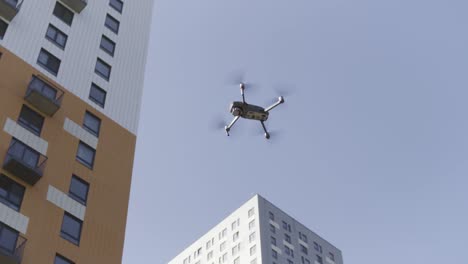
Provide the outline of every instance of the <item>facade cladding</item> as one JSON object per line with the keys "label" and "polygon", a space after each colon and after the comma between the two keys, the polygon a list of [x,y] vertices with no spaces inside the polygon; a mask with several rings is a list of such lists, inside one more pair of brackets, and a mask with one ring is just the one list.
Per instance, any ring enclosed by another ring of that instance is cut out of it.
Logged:
{"label": "facade cladding", "polygon": [[[153,0],[139,1],[111,0],[90,1],[82,0],[0,0],[0,260],[0,264],[73,263],[121,263],[136,137],[153,4]],[[107,21],[107,17],[113,17],[112,23]]]}
{"label": "facade cladding", "polygon": [[343,264],[341,251],[287,214],[259,195],[256,195],[172,260],[168,264]]}

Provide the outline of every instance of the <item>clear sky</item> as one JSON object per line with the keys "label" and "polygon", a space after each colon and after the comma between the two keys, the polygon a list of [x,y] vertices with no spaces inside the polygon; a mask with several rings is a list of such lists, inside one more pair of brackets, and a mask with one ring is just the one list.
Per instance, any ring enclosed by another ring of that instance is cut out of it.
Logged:
{"label": "clear sky", "polygon": [[[232,0],[156,0],[134,170],[124,257],[124,264],[143,263],[165,264],[254,194],[259,193],[342,250],[345,264],[446,263],[467,263],[468,205],[468,0]],[[248,101],[266,106],[277,95],[272,86],[281,84],[294,93],[286,98],[286,104],[274,110],[266,126],[277,132],[268,143],[258,132],[258,122],[240,120],[229,138],[212,124],[220,116],[227,122],[232,120],[227,108],[231,101],[240,99],[238,86],[228,84],[229,75],[236,70],[245,70],[247,80],[259,84],[254,91],[246,91]]]}

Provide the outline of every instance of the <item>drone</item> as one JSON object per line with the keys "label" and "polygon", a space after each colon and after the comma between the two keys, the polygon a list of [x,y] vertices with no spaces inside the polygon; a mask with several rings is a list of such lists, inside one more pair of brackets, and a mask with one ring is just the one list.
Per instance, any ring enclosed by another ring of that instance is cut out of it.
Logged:
{"label": "drone", "polygon": [[264,134],[265,138],[268,139],[270,138],[270,135],[264,123],[264,122],[268,120],[269,112],[276,107],[285,102],[283,96],[278,97],[278,101],[266,108],[261,107],[256,105],[246,103],[244,92],[245,88],[245,84],[241,82],[240,85],[240,90],[242,98],[242,102],[240,101],[234,101],[230,106],[230,112],[234,117],[234,118],[229,125],[225,126],[225,130],[228,137],[229,136],[229,132],[233,126],[241,117],[245,119],[256,120],[260,122],[265,133]]}

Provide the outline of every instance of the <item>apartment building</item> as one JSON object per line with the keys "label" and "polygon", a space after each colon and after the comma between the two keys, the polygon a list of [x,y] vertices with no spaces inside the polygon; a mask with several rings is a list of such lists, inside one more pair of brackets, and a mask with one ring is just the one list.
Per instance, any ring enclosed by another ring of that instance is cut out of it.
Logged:
{"label": "apartment building", "polygon": [[7,264],[72,264],[114,264],[121,263],[122,257],[131,179],[151,20],[153,0],[126,1],[120,0],[0,0],[0,264]]}
{"label": "apartment building", "polygon": [[173,259],[168,264],[343,264],[341,251],[321,237],[293,218],[259,195],[256,195],[243,205]]}

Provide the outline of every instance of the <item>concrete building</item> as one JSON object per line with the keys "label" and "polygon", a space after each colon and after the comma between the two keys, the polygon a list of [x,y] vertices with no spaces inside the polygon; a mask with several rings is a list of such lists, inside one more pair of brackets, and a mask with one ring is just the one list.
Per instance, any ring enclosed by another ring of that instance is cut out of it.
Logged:
{"label": "concrete building", "polygon": [[152,12],[153,0],[126,1],[120,0],[0,0],[0,263],[48,264],[91,263],[114,264],[121,263],[122,258],[132,170]]}
{"label": "concrete building", "polygon": [[290,216],[259,195],[256,195],[195,242],[168,263],[171,264],[343,264],[341,251]]}

